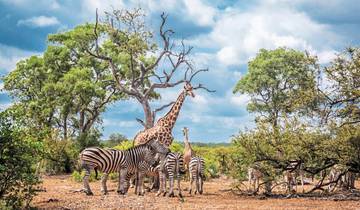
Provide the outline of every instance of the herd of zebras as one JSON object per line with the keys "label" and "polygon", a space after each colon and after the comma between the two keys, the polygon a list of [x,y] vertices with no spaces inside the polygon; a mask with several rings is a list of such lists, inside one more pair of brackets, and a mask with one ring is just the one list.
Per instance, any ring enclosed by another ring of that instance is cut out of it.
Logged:
{"label": "herd of zebras", "polygon": [[[335,164],[329,171],[327,175],[326,171],[322,171],[319,176],[325,182],[325,178],[327,178],[327,191],[330,192],[334,191],[336,187],[344,189],[355,189],[355,181],[356,177],[355,173],[346,170],[340,165]],[[282,180],[278,180],[282,187],[287,192],[295,193],[298,191],[297,188],[298,183],[301,184],[301,192],[304,193],[305,189],[304,184],[319,184],[314,182],[314,176],[307,176],[306,172],[302,168],[303,164],[289,164],[294,170],[288,170],[283,172],[282,176]],[[249,190],[255,193],[259,192],[260,183],[260,179],[264,179],[265,177],[263,172],[259,170],[257,164],[252,167],[248,168],[248,174]]]}
{"label": "herd of zebras", "polygon": [[[182,174],[186,173],[184,162],[183,155],[179,153],[171,152],[170,149],[164,146],[156,140],[152,140],[143,145],[136,146],[127,150],[106,149],[98,148],[87,148],[82,151],[80,155],[80,162],[81,166],[86,172],[83,179],[84,190],[87,195],[93,195],[89,183],[89,179],[91,170],[100,171],[104,173],[101,179],[101,190],[104,195],[108,193],[106,184],[109,173],[118,172],[119,177],[117,193],[122,194],[126,194],[130,186],[130,179],[134,176],[136,180],[135,193],[138,195],[144,195],[143,182],[145,176],[149,176],[153,177],[158,176],[160,180],[160,186],[157,195],[163,194],[165,196],[167,192],[166,184],[167,178],[169,181],[169,197],[174,197],[174,179],[177,178],[177,187],[179,191],[178,195],[182,198],[180,183]],[[204,173],[205,163],[203,158],[199,157],[192,157],[187,166],[191,184],[189,193],[191,194],[194,181],[196,185],[195,194],[198,193],[202,194],[203,190]]]}

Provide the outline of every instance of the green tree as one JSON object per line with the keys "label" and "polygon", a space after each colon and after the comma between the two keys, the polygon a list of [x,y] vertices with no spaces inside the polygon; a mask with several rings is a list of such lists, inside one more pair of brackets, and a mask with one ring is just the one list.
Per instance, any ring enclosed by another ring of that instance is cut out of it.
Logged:
{"label": "green tree", "polygon": [[127,137],[122,134],[118,133],[114,133],[110,135],[108,140],[106,140],[102,141],[102,145],[105,147],[111,148],[122,143],[123,141],[127,141],[128,140]]}
{"label": "green tree", "polygon": [[[300,164],[303,162],[295,155],[294,150],[299,149],[292,146],[291,138],[286,138],[287,119],[291,116],[309,114],[312,109],[316,108],[317,104],[317,88],[316,77],[318,73],[318,66],[316,57],[313,57],[306,53],[286,48],[280,48],[273,50],[269,50],[261,49],[255,58],[248,63],[248,71],[246,75],[239,80],[234,89],[234,93],[248,94],[251,99],[247,107],[248,111],[257,113],[257,120],[261,126],[257,131],[250,132],[249,134],[241,134],[237,137],[241,143],[236,143],[241,145],[238,149],[249,156],[240,156],[245,159],[241,162],[248,164],[244,167],[251,167],[251,163],[258,162],[262,164],[261,168],[267,181],[265,187],[268,194],[271,190],[271,184],[278,172],[277,169],[287,170],[294,161]],[[242,165],[240,170],[245,171]]]}
{"label": "green tree", "polygon": [[247,107],[249,111],[257,113],[260,118],[272,123],[275,129],[278,125],[280,117],[295,113],[299,113],[316,104],[315,95],[316,97],[316,79],[318,68],[316,57],[313,57],[306,53],[286,48],[279,48],[274,50],[269,50],[261,49],[255,58],[249,62],[247,74],[239,80],[234,89],[234,93],[248,94],[251,98],[251,100]]}
{"label": "green tree", "polygon": [[[112,72],[112,81],[117,90],[129,97],[134,99],[140,103],[144,112],[144,120],[136,119],[146,128],[153,127],[156,113],[172,104],[170,103],[152,110],[150,102],[160,98],[159,89],[170,88],[186,82],[190,82],[196,74],[207,69],[203,69],[194,71],[190,61],[188,57],[191,51],[192,47],[186,47],[183,42],[178,46],[170,41],[171,36],[174,32],[170,29],[164,29],[167,18],[163,13],[161,16],[161,24],[159,30],[159,37],[161,41],[161,48],[157,43],[152,33],[147,27],[145,20],[145,15],[141,9],[136,9],[132,10],[115,10],[106,13],[105,18],[100,22],[96,13],[96,23],[78,26],[74,30],[50,36],[50,41],[56,42],[66,46],[71,49],[77,49],[77,51],[86,52],[88,56],[102,63],[106,70]],[[201,88],[206,89],[202,84],[193,89]],[[181,78],[176,76],[181,74],[185,75]],[[160,67],[160,63],[167,67]]]}
{"label": "green tree", "polygon": [[[57,35],[49,36],[50,44],[42,56],[33,56],[17,63],[16,69],[4,77],[4,87],[15,100],[15,104],[10,108],[17,112],[22,113],[21,117],[25,118],[24,123],[28,126],[32,126],[39,130],[48,130],[55,129],[60,131],[64,139],[71,137],[78,137],[86,135],[100,119],[100,115],[105,109],[106,105],[114,101],[121,99],[122,95],[117,91],[111,81],[111,72],[106,70],[106,68],[103,64],[79,49],[72,48],[59,42],[53,41],[51,37]],[[73,32],[76,35],[84,33],[84,30],[77,30]],[[71,40],[73,43],[77,40]]]}
{"label": "green tree", "polygon": [[337,55],[337,57],[332,61],[330,65],[324,68],[324,73],[330,84],[326,88],[323,92],[327,100],[325,104],[325,118],[332,120],[340,120],[342,125],[349,124],[358,124],[360,121],[360,48],[354,47],[350,47],[343,52]]}

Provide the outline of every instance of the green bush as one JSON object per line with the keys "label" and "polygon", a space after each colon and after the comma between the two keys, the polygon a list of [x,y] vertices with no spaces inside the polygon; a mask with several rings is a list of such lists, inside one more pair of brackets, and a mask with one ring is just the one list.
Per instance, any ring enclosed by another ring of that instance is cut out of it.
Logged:
{"label": "green bush", "polygon": [[[77,182],[82,182],[83,178],[85,174],[85,171],[80,172],[78,171],[74,171],[71,175],[72,180],[76,181]],[[95,173],[93,170],[90,175],[89,182],[97,181],[96,180]],[[98,180],[102,175],[102,173],[99,172],[98,176]]]}
{"label": "green bush", "polygon": [[0,206],[4,209],[17,209],[27,207],[35,194],[36,185],[40,182],[35,173],[35,168],[33,167],[37,161],[37,155],[42,148],[42,144],[32,139],[25,135],[20,131],[15,129],[11,126],[12,122],[6,117],[4,112],[0,114]]}
{"label": "green bush", "polygon": [[43,140],[44,144],[43,160],[41,162],[41,168],[39,172],[49,174],[69,173],[76,169],[78,158],[79,151],[76,144],[73,140],[63,140],[59,138],[55,135],[51,135],[51,137],[46,138]]}
{"label": "green bush", "polygon": [[[83,180],[84,174],[85,176],[85,171],[80,171],[82,172],[76,171],[74,171],[71,175],[71,179],[76,182],[82,182]],[[96,176],[95,171],[91,171],[90,178],[89,177],[89,182],[97,181],[95,174]],[[110,173],[108,177],[111,180],[117,180],[118,178],[118,173],[114,172],[116,173]],[[103,173],[99,171],[98,172],[98,177],[96,177],[100,180],[103,175]]]}
{"label": "green bush", "polygon": [[118,145],[112,148],[120,150],[125,150],[130,148],[133,147],[133,141],[128,140],[124,140],[126,141],[123,141]]}

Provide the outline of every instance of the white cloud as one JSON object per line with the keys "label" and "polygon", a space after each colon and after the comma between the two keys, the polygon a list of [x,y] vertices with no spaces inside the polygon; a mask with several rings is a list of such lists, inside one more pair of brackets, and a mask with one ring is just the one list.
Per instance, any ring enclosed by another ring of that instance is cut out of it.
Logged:
{"label": "white cloud", "polygon": [[338,52],[334,50],[330,50],[328,51],[322,51],[318,53],[317,52],[318,59],[320,64],[326,64],[331,62],[329,61],[331,61],[337,56],[335,55],[339,53]]}
{"label": "white cloud", "polygon": [[195,21],[198,25],[203,26],[210,26],[214,24],[215,22],[215,18],[217,11],[212,7],[208,5],[207,5],[200,0],[184,0],[184,2],[186,9],[187,14],[191,20]]}
{"label": "white cloud", "polygon": [[19,49],[14,47],[9,46],[0,44],[0,71],[5,71],[9,72],[15,68],[16,64],[19,60],[23,59],[32,55],[41,54],[38,52],[28,51]]}
{"label": "white cloud", "polygon": [[235,105],[239,106],[246,107],[250,100],[250,96],[246,94],[243,94],[239,95],[232,95],[230,98],[230,102]]}
{"label": "white cloud", "polygon": [[228,8],[218,17],[211,33],[196,38],[192,43],[199,47],[206,47],[218,50],[216,54],[219,62],[224,65],[238,65],[243,64],[255,56],[259,49],[264,48],[271,49],[284,46],[301,50],[315,51],[320,52],[331,50],[332,45],[338,36],[334,33],[332,33],[328,25],[318,23],[302,12],[298,11],[290,5],[284,4],[277,5],[271,1],[267,1],[255,6],[246,11],[242,11],[234,8]]}
{"label": "white cloud", "polygon": [[120,128],[131,128],[136,126],[139,124],[134,120],[130,121],[129,119],[129,121],[117,119],[103,119],[103,126],[118,126]]}
{"label": "white cloud", "polygon": [[38,0],[34,2],[35,1],[23,0],[0,0],[0,2],[2,2],[6,4],[9,4],[13,6],[18,7],[25,9],[31,9],[31,10],[44,8],[52,10],[56,10],[60,8],[60,5],[57,0]]}
{"label": "white cloud", "polygon": [[33,17],[23,20],[19,20],[17,23],[18,27],[19,26],[23,25],[36,28],[37,27],[46,27],[50,26],[59,25],[60,24],[59,20],[55,17],[41,16],[36,16],[38,17]]}

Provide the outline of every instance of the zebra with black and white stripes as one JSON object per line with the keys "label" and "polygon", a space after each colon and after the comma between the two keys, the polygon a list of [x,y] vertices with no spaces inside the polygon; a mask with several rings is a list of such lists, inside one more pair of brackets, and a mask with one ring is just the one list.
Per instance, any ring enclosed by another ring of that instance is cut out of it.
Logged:
{"label": "zebra with black and white stripes", "polygon": [[156,153],[167,154],[169,151],[169,149],[165,147],[157,141],[153,140],[146,144],[137,146],[133,148],[126,150],[105,149],[97,148],[87,148],[82,151],[80,155],[80,159],[81,167],[85,169],[86,173],[83,179],[84,189],[87,195],[93,195],[89,185],[89,179],[90,173],[92,169],[102,171],[104,174],[101,180],[102,185],[101,190],[103,194],[107,194],[107,188],[106,183],[109,173],[114,172],[119,172],[119,179],[118,188],[117,192],[121,194],[125,194],[129,187],[129,180],[131,176],[135,174],[136,170],[140,173],[139,177],[142,178],[143,176],[143,171],[139,167],[139,163],[143,161],[152,166],[155,162],[155,157]]}
{"label": "zebra with black and white stripes", "polygon": [[[156,177],[159,175],[160,165],[161,164],[155,164],[151,165],[148,163],[144,161],[143,161],[139,163],[139,171],[140,171],[144,172],[142,174],[147,176],[150,177]],[[143,179],[140,179],[139,176],[136,180],[135,178],[135,194],[142,195],[144,194],[144,192],[142,188],[144,188],[144,186]],[[140,174],[139,175],[140,177]],[[151,187],[150,188],[151,190]]]}
{"label": "zebra with black and white stripes", "polygon": [[174,197],[174,178],[176,177],[178,185],[179,197],[182,197],[181,190],[180,182],[181,176],[180,174],[185,174],[183,155],[179,153],[171,152],[166,155],[166,156],[164,160],[160,165],[159,173],[160,187],[157,196],[163,193],[164,197],[166,194],[166,177],[170,178],[169,179],[169,183],[170,187],[169,192],[169,197]]}
{"label": "zebra with black and white stripes", "polygon": [[196,182],[196,186],[195,195],[198,191],[201,195],[203,192],[203,182],[205,178],[204,169],[205,171],[205,162],[203,158],[198,156],[196,157],[192,157],[189,163],[190,184],[190,188],[189,193],[190,195],[192,192],[192,188],[194,180]]}

